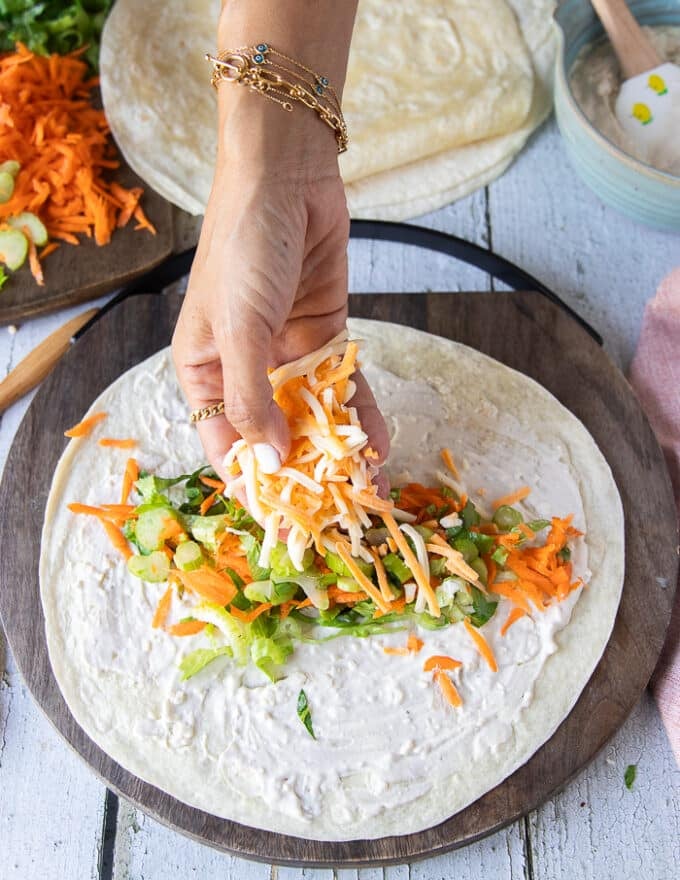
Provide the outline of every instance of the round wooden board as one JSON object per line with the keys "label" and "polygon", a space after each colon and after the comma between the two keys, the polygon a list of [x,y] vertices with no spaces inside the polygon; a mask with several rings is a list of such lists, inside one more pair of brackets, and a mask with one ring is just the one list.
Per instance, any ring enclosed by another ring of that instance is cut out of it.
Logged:
{"label": "round wooden board", "polygon": [[588,333],[558,307],[535,292],[514,293],[355,295],[351,299],[352,314],[406,324],[466,343],[537,379],[584,422],[610,463],[622,497],[628,529],[625,586],[613,633],[597,669],[571,712],[552,737],[522,768],[479,800],[441,825],[417,834],[373,840],[335,843],[304,840],[249,828],[193,809],[131,775],[99,749],[74,721],[54,680],[47,654],[39,592],[36,535],[40,534],[52,473],[65,444],[63,429],[79,420],[94,398],[123,372],[169,342],[182,297],[175,295],[142,295],[127,299],[107,314],[77,342],[41,388],[20,427],[11,450],[0,489],[2,568],[0,576],[0,612],[15,659],[33,696],[64,738],[111,788],[165,824],[200,841],[247,858],[292,865],[361,866],[404,862],[441,853],[488,835],[530,811],[563,786],[591,760],[625,720],[649,680],[663,643],[677,577],[677,536],[674,503],[662,454],[646,419],[626,380]]}

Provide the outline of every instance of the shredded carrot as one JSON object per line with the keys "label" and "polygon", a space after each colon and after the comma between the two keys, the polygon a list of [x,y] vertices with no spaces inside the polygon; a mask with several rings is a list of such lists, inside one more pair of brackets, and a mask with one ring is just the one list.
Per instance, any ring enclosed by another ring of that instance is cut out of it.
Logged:
{"label": "shredded carrot", "polygon": [[280,619],[285,620],[296,605],[291,601],[282,603],[279,607],[280,607]]}
{"label": "shredded carrot", "polygon": [[50,242],[42,248],[38,256],[40,260],[44,259],[59,248],[60,246],[58,242]]}
{"label": "shredded carrot", "polygon": [[88,436],[93,429],[100,421],[104,420],[107,416],[107,412],[98,412],[84,419],[80,422],[64,432],[64,436],[71,438]]}
{"label": "shredded carrot", "polygon": [[441,457],[445,465],[452,474],[456,480],[460,480],[460,475],[454,461],[451,453],[448,448],[441,449]]}
{"label": "shredded carrot", "polygon": [[127,513],[108,509],[109,505],[105,507],[98,507],[77,503],[68,503],[68,508],[72,513],[77,514],[91,515],[103,521],[111,522],[121,524],[130,517]]}
{"label": "shredded carrot", "polygon": [[383,611],[378,607],[374,613],[373,618],[376,619],[382,617],[386,613],[390,614],[393,613],[400,614],[404,613],[406,605],[406,599],[405,595],[403,595],[396,599],[395,599],[390,603],[386,612]]}
{"label": "shredded carrot", "polygon": [[137,446],[137,441],[131,438],[126,438],[122,439],[116,438],[103,437],[98,440],[98,445],[105,447],[110,447],[124,449],[129,449]]}
{"label": "shredded carrot", "polygon": [[203,484],[214,489],[219,493],[223,492],[225,488],[225,483],[219,480],[218,480],[202,475],[198,478]]}
{"label": "shredded carrot", "polygon": [[523,522],[520,522],[517,527],[520,532],[529,540],[533,540],[535,537],[535,532],[529,528],[527,524]]}
{"label": "shredded carrot", "polygon": [[201,504],[199,508],[199,512],[201,516],[205,516],[210,509],[213,505],[216,499],[218,493],[216,489],[214,492],[207,496]]}
{"label": "shredded carrot", "polygon": [[493,672],[497,672],[498,668],[493,651],[482,634],[475,627],[470,624],[468,619],[464,618],[464,626],[473,640],[479,652],[486,661]]}
{"label": "shredded carrot", "polygon": [[192,620],[180,622],[171,626],[167,629],[168,633],[175,636],[188,636],[196,634],[200,632],[205,628],[206,624],[204,621]]}
{"label": "shredded carrot", "polygon": [[448,675],[444,672],[438,670],[434,673],[434,677],[441,690],[444,697],[451,706],[458,707],[462,705],[462,700],[459,693]]}
{"label": "shredded carrot", "polygon": [[234,606],[231,606],[229,610],[232,615],[244,623],[251,623],[263,613],[272,608],[272,603],[265,602],[246,612],[241,610]]}
{"label": "shredded carrot", "polygon": [[223,605],[229,604],[237,593],[236,588],[230,579],[226,578],[207,566],[202,566],[194,571],[183,571],[179,569],[173,569],[170,574],[171,578],[179,580],[186,588],[208,600]]}
{"label": "shredded carrot", "polygon": [[383,652],[389,655],[404,656],[414,653],[418,653],[422,649],[424,642],[411,633],[408,637],[406,646],[397,648],[389,646],[383,647]]}
{"label": "shredded carrot", "polygon": [[139,479],[139,467],[137,461],[133,458],[128,458],[124,473],[121,494],[121,504],[126,504],[135,482]]}
{"label": "shredded carrot", "polygon": [[[90,76],[86,62],[80,58],[81,52],[46,57],[32,53],[24,44],[17,43],[15,52],[0,55],[0,156],[18,161],[20,166],[11,198],[0,206],[0,223],[25,211],[36,214],[46,226],[50,238],[79,244],[78,234],[94,237],[97,244],[106,244],[117,226],[135,217],[138,227],[154,231],[139,205],[141,191],[109,183],[105,174],[119,165],[104,111],[94,106],[93,93],[99,79]],[[34,245],[29,244],[30,267],[38,283],[43,283],[40,261],[57,247],[51,241],[38,256]]]}
{"label": "shredded carrot", "polygon": [[173,541],[185,535],[186,534],[180,522],[170,515],[165,520],[165,521],[159,537],[159,542]]}
{"label": "shredded carrot", "polygon": [[369,597],[367,593],[361,591],[357,592],[344,591],[336,587],[329,587],[327,593],[329,600],[337,604],[355,604],[359,602],[367,600]]}
{"label": "shredded carrot", "polygon": [[494,511],[501,506],[510,506],[523,500],[530,494],[531,490],[529,486],[523,486],[514,492],[493,501],[492,506]]}
{"label": "shredded carrot", "polygon": [[462,662],[454,659],[446,655],[435,655],[428,658],[423,665],[423,671],[427,672],[434,670],[452,670],[462,666]]}
{"label": "shredded carrot", "polygon": [[506,582],[497,582],[494,585],[493,589],[494,593],[508,598],[518,607],[522,609],[525,613],[529,613],[530,609],[526,595],[517,587],[518,581]]}
{"label": "shredded carrot", "polygon": [[423,648],[424,642],[412,633],[408,635],[407,643],[407,647],[411,653],[417,653]]}
{"label": "shredded carrot", "polygon": [[171,585],[166,590],[159,601],[152,620],[151,628],[159,628],[163,627],[167,618],[170,609],[173,592]]}
{"label": "shredded carrot", "polygon": [[518,620],[526,615],[526,611],[519,607],[515,607],[510,611],[506,620],[500,629],[501,636],[504,636],[511,626]]}
{"label": "shredded carrot", "polygon": [[99,519],[113,547],[119,551],[126,560],[132,557],[133,553],[121,531],[111,522],[105,519]]}
{"label": "shredded carrot", "polygon": [[23,230],[28,242],[28,253],[30,270],[38,286],[43,286],[45,285],[43,272],[38,255],[36,246],[32,238],[28,229],[25,226]]}

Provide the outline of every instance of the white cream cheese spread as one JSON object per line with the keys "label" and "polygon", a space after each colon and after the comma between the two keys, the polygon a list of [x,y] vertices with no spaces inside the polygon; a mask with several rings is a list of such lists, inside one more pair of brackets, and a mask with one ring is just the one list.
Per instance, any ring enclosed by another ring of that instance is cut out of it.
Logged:
{"label": "white cream cheese spread", "polygon": [[[606,40],[585,46],[578,55],[569,75],[570,86],[575,99],[590,122],[611,142],[630,155],[660,170],[680,176],[680,154],[678,147],[680,132],[672,140],[648,153],[638,144],[633,142],[622,128],[615,115],[615,105],[622,81],[619,64],[610,42]],[[643,27],[662,60],[680,64],[680,26]]]}

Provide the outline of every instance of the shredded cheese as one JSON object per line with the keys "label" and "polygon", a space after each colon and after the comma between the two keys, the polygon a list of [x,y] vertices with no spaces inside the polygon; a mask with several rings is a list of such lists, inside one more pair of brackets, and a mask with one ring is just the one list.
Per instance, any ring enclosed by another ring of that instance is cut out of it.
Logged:
{"label": "shredded cheese", "polygon": [[[225,488],[225,495],[232,498],[238,492],[244,493],[249,511],[266,532],[259,563],[265,567],[279,534],[285,535],[289,557],[297,570],[302,571],[305,550],[314,545],[319,553],[325,546],[324,535],[339,530],[331,545],[334,549],[338,540],[348,540],[351,556],[373,562],[373,557],[363,543],[363,530],[371,527],[370,513],[382,515],[394,509],[392,501],[381,499],[371,479],[378,470],[372,462],[375,455],[361,426],[355,408],[347,405],[356,387],[349,379],[357,368],[358,342],[347,340],[347,332],[343,331],[319,350],[273,370],[269,376],[275,400],[287,418],[293,442],[290,455],[275,474],[264,474],[258,467],[253,453],[243,440],[236,441],[225,458],[224,467],[231,477]],[[372,587],[386,609],[385,591]]]}

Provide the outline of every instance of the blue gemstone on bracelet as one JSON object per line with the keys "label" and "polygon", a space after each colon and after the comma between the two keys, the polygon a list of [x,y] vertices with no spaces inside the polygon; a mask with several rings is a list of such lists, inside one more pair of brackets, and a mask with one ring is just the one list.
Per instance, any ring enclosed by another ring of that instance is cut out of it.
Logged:
{"label": "blue gemstone on bracelet", "polygon": [[260,53],[253,55],[253,60],[257,63],[259,64],[264,63],[265,59],[264,55]]}
{"label": "blue gemstone on bracelet", "polygon": [[268,50],[268,45],[264,43],[261,43],[256,46],[257,51],[261,53],[266,53]]}
{"label": "blue gemstone on bracelet", "polygon": [[326,77],[322,76],[320,78],[319,76],[319,81],[324,87],[329,85],[329,81]]}
{"label": "blue gemstone on bracelet", "polygon": [[317,84],[316,89],[317,94],[322,95],[323,95],[324,91],[324,89],[322,85],[321,84]]}

